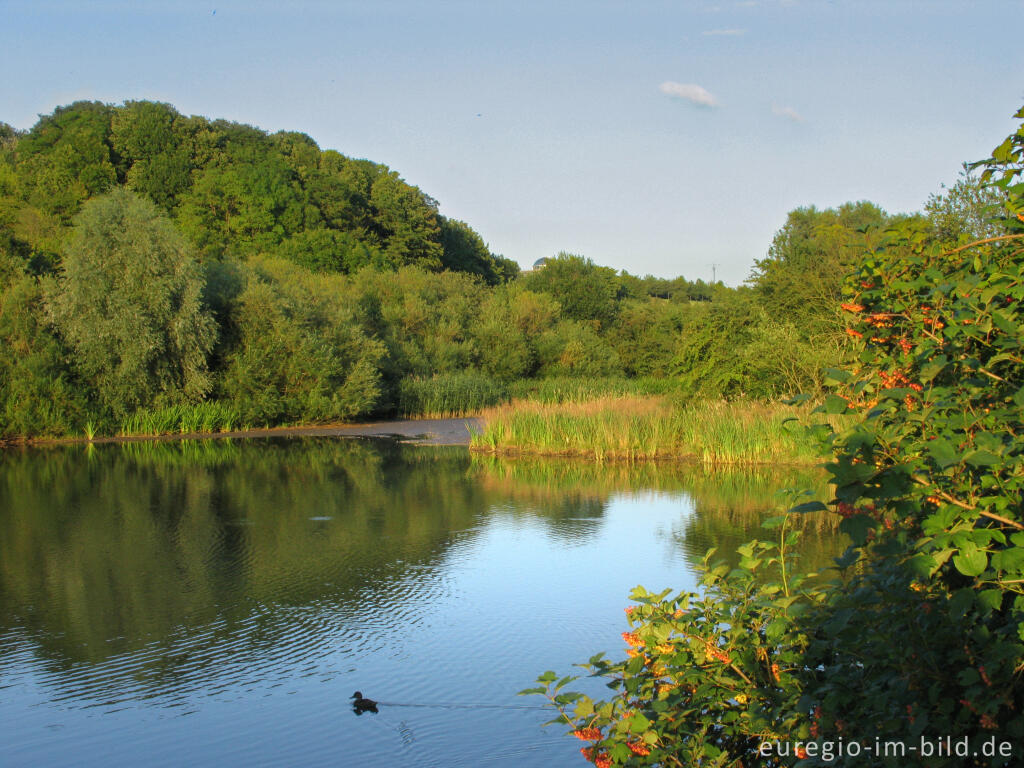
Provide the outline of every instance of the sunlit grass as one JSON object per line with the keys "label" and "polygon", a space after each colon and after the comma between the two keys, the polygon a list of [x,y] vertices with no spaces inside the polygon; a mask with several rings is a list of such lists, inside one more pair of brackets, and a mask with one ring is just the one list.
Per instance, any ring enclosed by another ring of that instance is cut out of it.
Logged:
{"label": "sunlit grass", "polygon": [[171,406],[153,409],[140,409],[123,420],[119,434],[125,436],[228,432],[235,428],[239,420],[238,411],[232,407],[216,401],[195,404]]}
{"label": "sunlit grass", "polygon": [[639,459],[685,458],[713,464],[814,463],[822,460],[817,443],[805,434],[797,422],[787,420],[806,412],[782,405],[753,402],[702,401],[680,406],[663,397],[623,396],[553,404],[528,401],[518,401],[482,411],[485,429],[471,440],[474,449],[502,453],[524,453],[585,456],[597,459]]}
{"label": "sunlit grass", "polygon": [[475,413],[486,407],[505,401],[508,397],[506,388],[486,375],[472,372],[439,375],[428,378],[412,377],[402,380],[399,386],[397,410],[399,416],[437,418],[456,417]]}

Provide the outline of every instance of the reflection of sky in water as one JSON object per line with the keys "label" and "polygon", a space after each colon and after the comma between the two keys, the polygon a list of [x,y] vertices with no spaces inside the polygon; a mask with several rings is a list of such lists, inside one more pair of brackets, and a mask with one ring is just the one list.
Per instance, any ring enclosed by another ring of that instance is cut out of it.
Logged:
{"label": "reflection of sky in water", "polygon": [[[639,583],[653,591],[695,589],[692,557],[679,540],[699,516],[689,492],[546,493],[482,492],[460,459],[451,467],[408,468],[425,490],[441,470],[456,490],[445,504],[414,506],[409,486],[392,499],[375,486],[365,492],[378,506],[362,519],[338,505],[333,513],[275,510],[246,516],[248,540],[217,562],[225,578],[210,583],[212,603],[195,603],[214,614],[191,622],[186,612],[163,635],[131,641],[109,632],[110,653],[70,659],[48,646],[47,623],[0,623],[0,736],[5,744],[4,765],[275,765],[578,766],[578,743],[557,727],[539,728],[551,715],[538,698],[514,696],[548,668],[564,673],[599,650],[620,655],[629,592]],[[383,702],[380,715],[353,716],[347,698],[356,689]],[[420,538],[400,538],[401,533],[437,520],[458,521]],[[573,687],[602,697],[608,693],[598,681],[582,680]],[[330,473],[315,498],[339,492]],[[240,486],[245,498],[258,499],[258,485]],[[401,506],[405,528],[395,526],[395,506]],[[380,538],[365,538],[379,524]]]}

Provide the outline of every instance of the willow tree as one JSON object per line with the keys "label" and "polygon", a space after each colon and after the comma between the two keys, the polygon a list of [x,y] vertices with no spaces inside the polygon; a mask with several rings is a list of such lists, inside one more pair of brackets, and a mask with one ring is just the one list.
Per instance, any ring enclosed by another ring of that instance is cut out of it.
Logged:
{"label": "willow tree", "polygon": [[211,387],[206,360],[216,338],[216,324],[202,302],[203,274],[188,243],[152,202],[120,188],[87,203],[75,220],[74,232],[64,252],[62,275],[48,305],[55,324],[74,352],[74,362],[83,377],[94,387],[101,404],[119,419],[140,407],[202,400]]}

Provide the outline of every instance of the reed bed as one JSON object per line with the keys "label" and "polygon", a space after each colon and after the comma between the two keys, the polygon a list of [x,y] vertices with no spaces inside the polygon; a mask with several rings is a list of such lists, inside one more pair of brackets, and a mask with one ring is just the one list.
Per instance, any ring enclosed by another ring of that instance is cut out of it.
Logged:
{"label": "reed bed", "polygon": [[498,453],[528,453],[544,455],[585,456],[599,461],[610,459],[629,461],[668,458],[689,459],[708,464],[813,464],[823,460],[817,443],[795,422],[785,421],[803,412],[788,406],[750,402],[703,401],[680,406],[663,397],[624,396],[599,398],[583,402],[553,404],[528,401],[518,401],[482,411],[485,429],[471,440],[474,449]]}
{"label": "reed bed", "polygon": [[154,409],[140,409],[123,420],[120,433],[123,436],[228,432],[237,427],[239,419],[238,410],[216,401],[185,405],[177,405]]}
{"label": "reed bed", "polygon": [[615,377],[582,378],[552,377],[548,378],[519,380],[511,382],[508,388],[509,398],[513,400],[520,399],[549,404],[564,403],[581,403],[605,397],[644,396],[673,394],[678,391],[678,383],[669,379],[644,378],[630,379]]}
{"label": "reed bed", "polygon": [[400,416],[439,418],[456,417],[475,413],[486,407],[493,406],[508,399],[507,387],[485,375],[471,372],[439,375],[428,378],[413,377],[402,380],[399,386],[397,411]]}

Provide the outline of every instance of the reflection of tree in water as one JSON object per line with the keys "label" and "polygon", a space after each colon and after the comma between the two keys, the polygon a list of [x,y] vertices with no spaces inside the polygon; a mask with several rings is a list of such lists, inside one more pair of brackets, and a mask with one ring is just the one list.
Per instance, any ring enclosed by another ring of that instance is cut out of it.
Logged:
{"label": "reflection of tree in water", "polygon": [[[36,650],[60,667],[83,661],[98,663],[179,636],[210,646],[243,635],[238,651],[274,645],[300,621],[311,634],[332,629],[317,625],[330,615],[341,624],[367,605],[394,607],[409,602],[439,579],[436,570],[455,530],[466,530],[488,509],[489,497],[465,478],[469,457],[464,449],[415,450],[386,441],[320,440],[257,440],[240,443],[154,443],[98,446],[87,453],[77,449],[7,453],[0,465],[0,633],[28,634]],[[148,673],[175,666],[172,654],[153,658]]]}
{"label": "reflection of tree in water", "polygon": [[[787,489],[798,491],[811,490],[815,499],[824,500],[830,498],[826,476],[822,471],[792,468],[758,468],[742,471],[723,469],[702,470],[693,474],[689,491],[694,501],[694,513],[674,536],[693,566],[702,565],[707,549],[716,548],[713,560],[722,560],[734,567],[740,562],[735,548],[752,539],[777,540],[778,532],[761,528],[761,522],[768,517],[780,514],[793,504],[805,501],[807,497],[796,499]],[[801,531],[802,537],[797,551],[803,566],[810,570],[827,568],[846,545],[838,533],[838,517],[827,512],[792,516],[789,528]]]}
{"label": "reflection of tree in water", "polygon": [[[795,467],[715,468],[676,462],[605,463],[565,459],[518,458],[513,460],[474,456],[474,466],[486,486],[500,488],[512,498],[524,500],[543,512],[554,528],[564,516],[549,513],[565,498],[590,499],[597,514],[602,514],[613,494],[649,491],[685,494],[693,500],[694,513],[673,536],[691,564],[699,567],[708,548],[717,547],[716,557],[737,565],[735,547],[753,538],[768,538],[770,534],[759,527],[762,520],[785,509],[789,498],[779,493],[781,489],[811,490],[819,500],[829,498],[826,476],[821,470]],[[808,567],[826,567],[844,546],[837,537],[835,516],[816,514],[793,518],[804,534],[799,553]]]}
{"label": "reflection of tree in water", "polygon": [[96,696],[106,695],[104,686],[134,687],[136,695],[204,687],[210,680],[255,679],[270,669],[285,678],[303,661],[341,649],[344,655],[375,652],[408,622],[445,591],[445,565],[450,546],[476,535],[480,521],[497,515],[542,520],[562,543],[582,544],[595,535],[613,494],[646,490],[689,493],[696,499],[696,514],[682,533],[681,545],[698,563],[707,545],[744,540],[767,509],[775,486],[800,483],[747,473],[713,474],[678,464],[608,465],[563,461],[505,461],[470,456],[464,448],[414,448],[387,441],[310,438],[125,444],[4,453],[0,461],[0,648],[26,647],[48,671],[78,670],[51,683]]}

